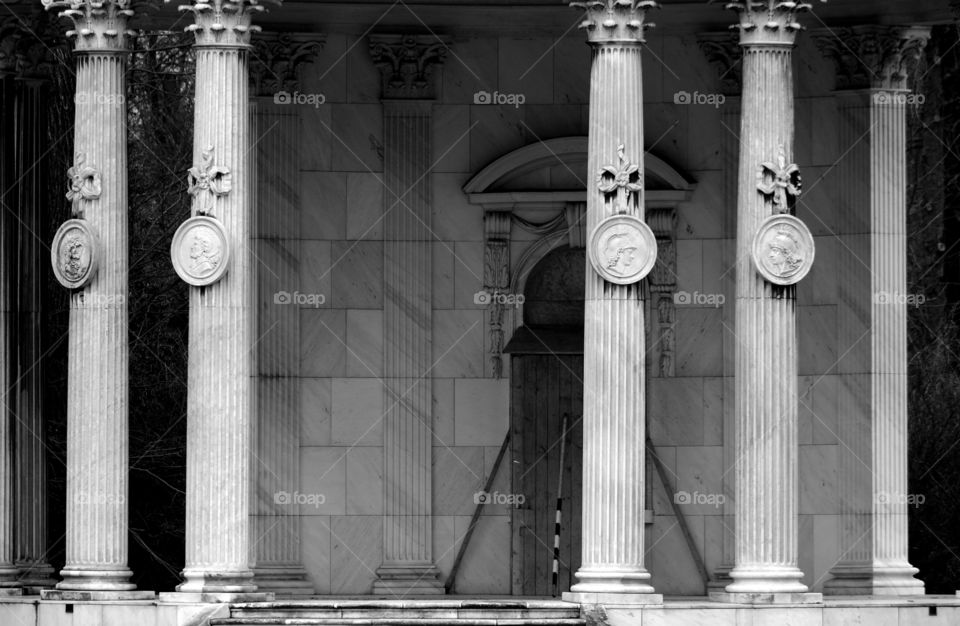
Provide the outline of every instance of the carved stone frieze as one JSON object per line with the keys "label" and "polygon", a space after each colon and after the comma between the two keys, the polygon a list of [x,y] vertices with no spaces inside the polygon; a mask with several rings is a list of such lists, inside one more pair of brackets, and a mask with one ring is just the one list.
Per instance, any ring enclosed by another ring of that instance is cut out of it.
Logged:
{"label": "carved stone frieze", "polygon": [[658,251],[656,264],[650,274],[648,282],[650,288],[652,304],[655,309],[655,316],[652,315],[653,331],[652,335],[656,338],[658,355],[657,360],[658,376],[663,377],[675,376],[675,337],[677,276],[676,235],[677,214],[673,208],[649,209],[646,219],[656,238]]}
{"label": "carved stone frieze", "polygon": [[437,96],[435,70],[437,66],[442,64],[450,43],[433,35],[371,35],[369,41],[370,54],[382,77],[382,97],[386,99],[432,99]]}
{"label": "carved stone frieze", "polygon": [[[506,291],[510,284],[510,242],[511,216],[510,212],[494,211],[487,211],[484,216],[485,243],[484,254],[484,291],[495,296]],[[493,297],[487,302],[490,344],[489,352],[491,368],[494,378],[501,378],[503,374],[502,352],[504,345],[503,319],[505,306],[503,298]]]}

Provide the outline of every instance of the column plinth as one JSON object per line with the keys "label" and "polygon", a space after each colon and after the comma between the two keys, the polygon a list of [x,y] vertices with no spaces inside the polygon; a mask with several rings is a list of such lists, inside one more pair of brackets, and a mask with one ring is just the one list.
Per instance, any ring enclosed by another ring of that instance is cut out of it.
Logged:
{"label": "column plinth", "polygon": [[[799,178],[792,163],[794,128],[792,53],[797,25],[793,8],[752,8],[752,4],[736,2],[730,5],[739,12],[742,55],[741,123],[736,226],[735,381],[734,429],[735,433],[735,563],[724,591],[709,593],[715,600],[751,603],[802,603],[822,601],[821,595],[809,593],[797,564],[798,484],[798,413],[795,285],[776,284],[762,274],[754,259],[754,238],[770,216],[793,214],[792,200],[799,192]],[[784,184],[780,195],[763,185],[768,174]],[[804,259],[813,254],[812,250],[802,250]]]}
{"label": "column plinth", "polygon": [[[650,575],[644,566],[645,452],[645,347],[644,300],[642,283],[618,284],[604,280],[588,259],[585,284],[584,363],[582,565],[575,574],[577,581],[562,598],[588,604],[659,604],[663,600],[650,584]],[[644,170],[642,59],[646,11],[656,4],[652,2],[620,3],[611,1],[604,3],[570,3],[586,10],[584,27],[592,49],[588,143],[587,219],[588,257],[596,252],[592,234],[603,220],[618,213],[642,220],[644,216],[642,175]],[[612,166],[624,172],[623,185],[617,184],[616,200],[611,200],[612,189],[600,184],[601,172]]]}
{"label": "column plinth", "polygon": [[[128,306],[128,248],[125,77],[127,59],[126,22],[132,14],[124,0],[95,3],[90,0],[43,1],[46,7],[64,7],[74,26],[76,69],[75,160],[68,174],[68,198],[72,203],[72,220],[64,224],[51,248],[55,273],[62,284],[71,288],[68,350],[66,560],[57,589],[41,591],[43,599],[152,599],[153,592],[136,592],[128,565]],[[77,227],[65,230],[71,222]]]}

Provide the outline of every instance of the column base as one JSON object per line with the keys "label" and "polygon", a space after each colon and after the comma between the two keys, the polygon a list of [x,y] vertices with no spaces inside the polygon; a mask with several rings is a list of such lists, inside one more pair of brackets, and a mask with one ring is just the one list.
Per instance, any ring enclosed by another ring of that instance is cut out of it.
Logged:
{"label": "column base", "polygon": [[25,594],[38,595],[40,590],[54,588],[58,582],[55,576],[55,570],[49,563],[39,563],[26,561],[16,562],[20,572],[18,578],[18,582],[23,586]]}
{"label": "column base", "polygon": [[811,592],[773,592],[769,593],[757,592],[721,592],[711,591],[708,596],[712,601],[727,603],[761,605],[800,604],[823,604],[823,594]]}
{"label": "column base", "polygon": [[571,593],[584,594],[643,595],[654,594],[654,588],[647,582],[651,576],[645,569],[633,567],[607,566],[581,567],[574,575],[579,581],[571,586]]}
{"label": "column base", "polygon": [[752,565],[748,566],[735,566],[729,574],[734,581],[725,588],[724,593],[766,596],[789,594],[803,594],[809,591],[808,587],[799,581],[803,578],[802,572],[796,566],[766,565]]}
{"label": "column base", "polygon": [[272,566],[267,565],[254,567],[254,583],[258,591],[274,593],[276,597],[287,596],[310,596],[315,594],[315,590],[305,569],[301,566]]}
{"label": "column base", "polygon": [[887,566],[865,565],[838,565],[829,572],[834,577],[824,583],[823,594],[828,595],[859,595],[904,596],[925,595],[925,583],[913,577],[919,570],[906,563],[901,565]]}
{"label": "column base", "polygon": [[143,590],[72,590],[55,588],[57,589],[41,589],[40,594],[40,600],[47,601],[81,602],[90,601],[153,601],[156,597],[155,592]]}
{"label": "column base", "polygon": [[129,581],[133,574],[128,568],[116,569],[103,569],[75,566],[65,566],[60,573],[62,579],[56,586],[56,590],[63,591],[94,592],[107,592],[112,593],[133,591],[137,586]]}
{"label": "column base", "polygon": [[372,591],[373,595],[382,595],[394,597],[429,595],[442,595],[447,592],[439,579],[439,573],[436,567],[432,565],[413,565],[405,566],[390,565],[380,567],[377,571],[378,579],[374,582]]}
{"label": "column base", "polygon": [[733,565],[720,565],[714,572],[713,576],[707,585],[707,591],[724,591],[726,587],[734,582],[730,574],[733,569]]}
{"label": "column base", "polygon": [[225,570],[210,570],[195,568],[185,568],[182,573],[184,582],[176,587],[176,592],[187,594],[249,594],[257,591],[257,587],[253,580],[254,574],[251,569]]}

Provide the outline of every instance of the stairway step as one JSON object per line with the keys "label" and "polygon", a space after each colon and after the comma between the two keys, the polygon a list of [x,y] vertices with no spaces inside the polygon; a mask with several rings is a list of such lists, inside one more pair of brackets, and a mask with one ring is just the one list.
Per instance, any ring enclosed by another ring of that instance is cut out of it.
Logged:
{"label": "stairway step", "polygon": [[240,608],[235,606],[231,610],[231,617],[271,617],[323,619],[433,619],[446,620],[469,619],[576,619],[580,617],[580,607],[570,607],[551,609],[510,608],[501,607],[389,608],[342,608],[315,606],[241,608]]}
{"label": "stairway step", "polygon": [[335,617],[331,618],[313,617],[259,617],[228,617],[216,618],[210,621],[211,626],[586,626],[586,620],[578,618],[534,618],[518,619],[506,618],[502,619],[430,618],[375,618],[371,619]]}

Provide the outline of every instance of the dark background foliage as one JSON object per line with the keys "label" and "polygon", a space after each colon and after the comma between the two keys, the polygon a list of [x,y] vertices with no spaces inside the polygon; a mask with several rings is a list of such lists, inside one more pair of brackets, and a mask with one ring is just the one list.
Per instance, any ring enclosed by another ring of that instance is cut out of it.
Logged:
{"label": "dark background foliage", "polygon": [[[190,214],[184,175],[192,160],[192,129],[193,59],[190,38],[178,32],[137,35],[128,73],[128,130],[130,246],[130,562],[138,588],[169,591],[177,584],[183,567],[188,293],[170,267],[168,250],[173,231]],[[930,592],[953,594],[960,585],[960,313],[960,39],[955,26],[935,28],[924,61],[910,81],[926,102],[909,111],[908,292],[924,296],[924,304],[909,309],[909,339],[910,493],[923,496],[923,504],[910,508],[910,558]],[[64,560],[66,424],[66,341],[68,304],[65,292],[51,281],[48,331],[51,353],[48,371],[49,501],[51,560],[59,570]],[[51,172],[64,172],[72,162],[74,84],[71,57],[64,53],[50,90]],[[47,242],[68,213],[60,181],[51,188]]]}

